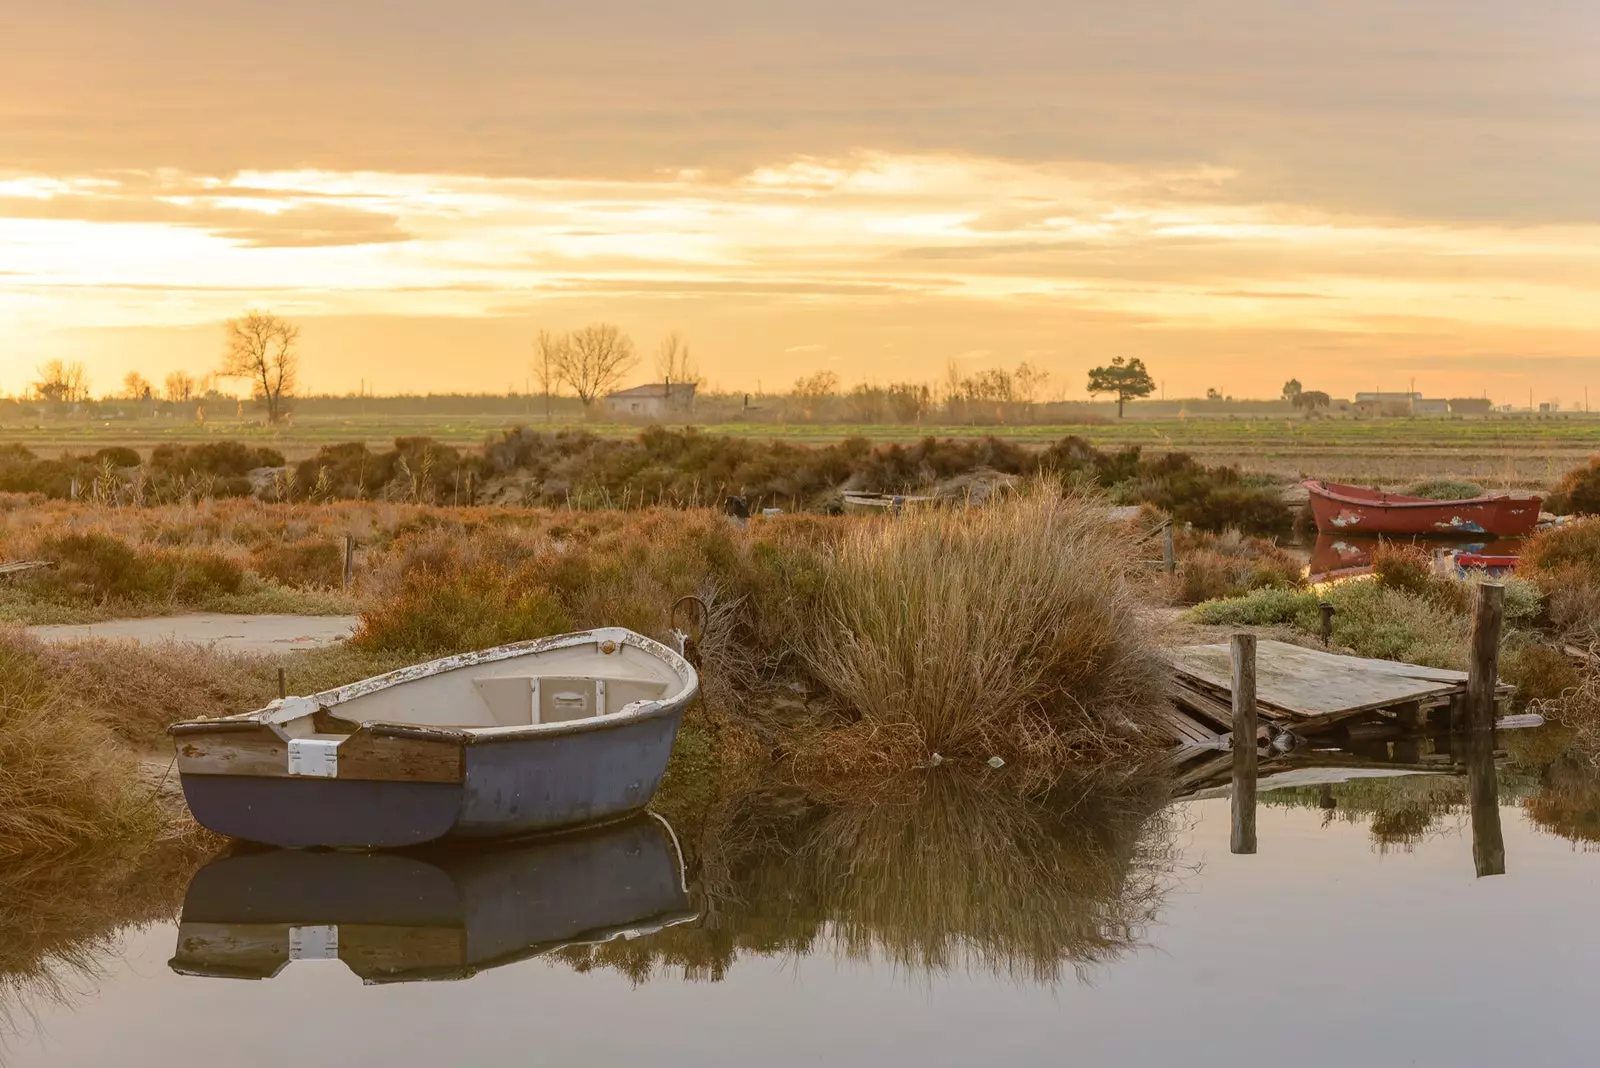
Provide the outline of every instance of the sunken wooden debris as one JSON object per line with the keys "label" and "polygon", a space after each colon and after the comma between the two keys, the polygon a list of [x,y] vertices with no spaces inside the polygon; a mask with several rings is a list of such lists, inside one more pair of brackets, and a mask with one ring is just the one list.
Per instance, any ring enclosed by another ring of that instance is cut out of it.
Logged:
{"label": "sunken wooden debris", "polygon": [[[1335,654],[1278,641],[1262,640],[1257,646],[1257,706],[1261,724],[1258,741],[1287,732],[1303,737],[1350,731],[1361,724],[1390,722],[1407,730],[1421,725],[1425,719],[1436,724],[1454,713],[1466,696],[1467,672]],[[1167,654],[1174,671],[1172,706],[1166,717],[1170,735],[1179,746],[1226,747],[1232,723],[1229,645],[1213,644],[1179,648]],[[1502,699],[1511,693],[1512,687],[1502,683],[1496,691]]]}

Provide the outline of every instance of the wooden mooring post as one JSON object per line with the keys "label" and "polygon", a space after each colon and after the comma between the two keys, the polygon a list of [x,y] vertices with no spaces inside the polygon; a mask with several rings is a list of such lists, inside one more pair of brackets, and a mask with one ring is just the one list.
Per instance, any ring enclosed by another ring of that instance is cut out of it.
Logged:
{"label": "wooden mooring post", "polygon": [[278,696],[280,700],[287,698],[286,670],[281,666],[277,668],[277,678]]}
{"label": "wooden mooring post", "polygon": [[343,571],[342,576],[343,588],[348,589],[353,581],[353,567],[354,545],[353,535],[345,534],[344,539]]}
{"label": "wooden mooring post", "polygon": [[1254,854],[1257,850],[1256,814],[1257,776],[1256,637],[1252,634],[1235,634],[1231,640],[1231,680],[1233,723],[1232,744],[1232,814],[1231,851],[1235,854]]}
{"label": "wooden mooring post", "polygon": [[1499,652],[1503,615],[1504,586],[1496,583],[1481,583],[1477,588],[1476,605],[1471,636],[1469,674],[1466,695],[1467,730],[1475,731],[1491,731],[1494,724]]}
{"label": "wooden mooring post", "polygon": [[1501,584],[1483,583],[1478,586],[1471,640],[1468,686],[1466,693],[1466,742],[1470,817],[1472,826],[1475,869],[1478,877],[1505,874],[1505,852],[1498,800],[1498,784],[1494,758],[1494,731],[1500,638],[1502,629],[1504,588]]}
{"label": "wooden mooring post", "polygon": [[1163,536],[1163,568],[1168,573],[1173,573],[1176,569],[1175,536],[1172,522],[1168,521],[1164,529]]}

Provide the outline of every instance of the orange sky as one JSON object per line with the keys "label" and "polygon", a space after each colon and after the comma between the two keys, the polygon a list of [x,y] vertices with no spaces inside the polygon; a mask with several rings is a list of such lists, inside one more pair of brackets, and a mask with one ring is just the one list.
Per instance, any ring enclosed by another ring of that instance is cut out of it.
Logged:
{"label": "orange sky", "polygon": [[1600,373],[1600,6],[1581,0],[1351,0],[1337,5],[1271,0],[1048,4],[935,0],[708,2],[391,2],[64,1],[0,15],[0,391],[20,392],[45,358],[83,359],[99,391],[135,367],[151,378],[216,366],[223,318],[262,306],[302,322],[306,386],[319,391],[520,389],[533,333],[604,317],[625,327],[646,351],[669,329],[684,333],[712,382],[731,388],[774,387],[825,367],[846,382],[938,377],[951,359],[965,370],[1029,360],[1054,374],[1053,392],[1080,398],[1087,367],[1118,354],[1143,356],[1168,394],[1272,395],[1289,375],[1339,395],[1371,387],[1576,401]]}

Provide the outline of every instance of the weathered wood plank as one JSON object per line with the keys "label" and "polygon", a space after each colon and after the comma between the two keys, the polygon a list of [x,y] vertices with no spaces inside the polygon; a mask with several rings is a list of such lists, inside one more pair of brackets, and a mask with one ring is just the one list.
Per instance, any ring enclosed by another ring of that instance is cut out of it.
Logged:
{"label": "weathered wood plank", "polygon": [[186,725],[189,729],[175,735],[178,771],[184,774],[287,776],[287,742],[265,724],[219,723],[215,725]]}
{"label": "weathered wood plank", "polygon": [[419,732],[397,732],[369,726],[357,731],[339,743],[336,772],[339,779],[455,783],[462,781],[464,770],[463,744],[460,740],[419,736]]}
{"label": "weathered wood plank", "polygon": [[[1461,690],[1465,680],[1461,672],[1447,673],[1434,669],[1340,656],[1275,641],[1258,642],[1257,700],[1302,717],[1342,715],[1398,704],[1444,697]],[[1174,650],[1169,656],[1179,675],[1211,687],[1228,687],[1231,674],[1228,645],[1203,645]]]}
{"label": "weathered wood plank", "polygon": [[0,577],[20,574],[30,571],[54,567],[53,562],[45,560],[19,560],[21,561],[0,562]]}

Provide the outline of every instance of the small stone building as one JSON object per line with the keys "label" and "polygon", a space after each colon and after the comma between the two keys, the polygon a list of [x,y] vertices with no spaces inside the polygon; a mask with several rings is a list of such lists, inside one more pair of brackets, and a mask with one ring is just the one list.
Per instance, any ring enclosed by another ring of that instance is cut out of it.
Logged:
{"label": "small stone building", "polygon": [[693,412],[696,384],[652,383],[608,394],[603,400],[612,414],[623,418],[653,420],[687,416]]}

